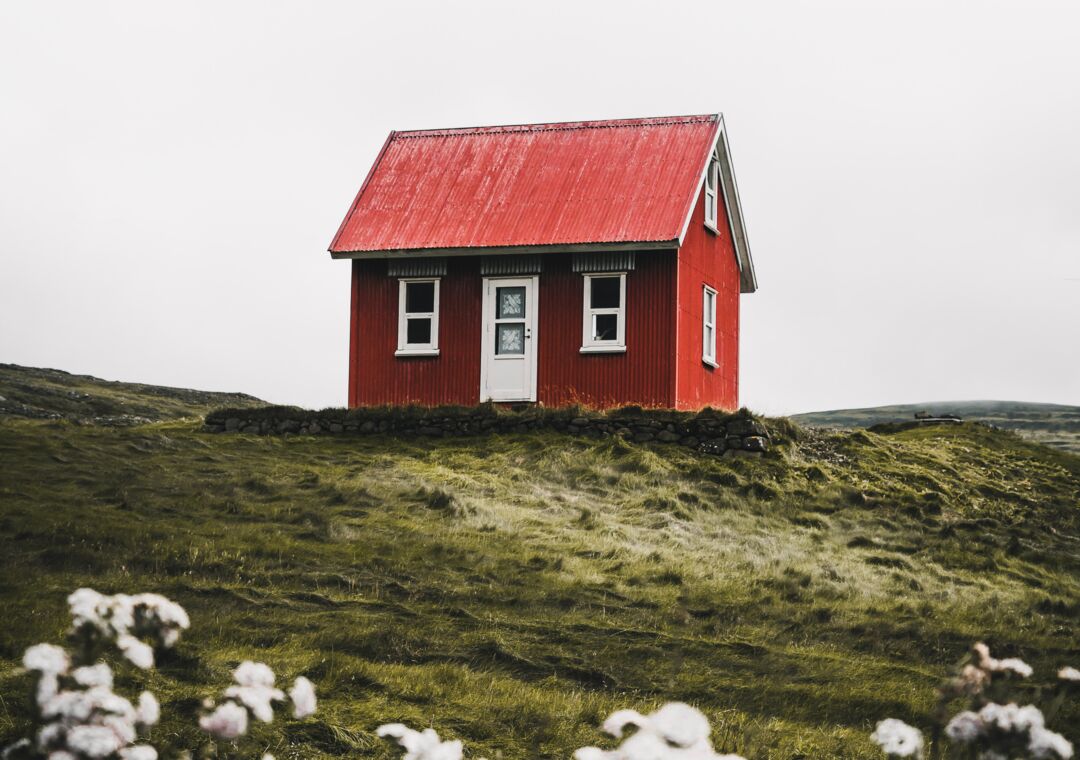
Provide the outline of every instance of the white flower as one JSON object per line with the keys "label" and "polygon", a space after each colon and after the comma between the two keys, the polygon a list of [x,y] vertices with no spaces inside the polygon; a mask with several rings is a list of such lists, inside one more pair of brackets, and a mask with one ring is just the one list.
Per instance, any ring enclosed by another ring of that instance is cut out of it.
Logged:
{"label": "white flower", "polygon": [[125,658],[141,669],[151,669],[154,665],[154,653],[152,647],[133,636],[128,634],[122,634],[116,638],[116,644]]}
{"label": "white flower", "polygon": [[980,668],[988,672],[1012,673],[1026,678],[1032,676],[1033,670],[1030,665],[1018,658],[1008,658],[997,660],[991,656],[988,646],[984,643],[978,642],[973,646],[973,650],[978,658]]}
{"label": "white flower", "polygon": [[67,600],[70,613],[73,617],[76,628],[83,622],[90,622],[96,625],[100,618],[100,608],[105,597],[92,589],[86,588],[80,588],[68,596]]}
{"label": "white flower", "polygon": [[37,684],[36,695],[36,701],[40,709],[59,692],[59,681],[57,675],[53,673],[42,673]]}
{"label": "white flower", "polygon": [[136,723],[146,726],[151,726],[157,724],[160,718],[160,706],[158,701],[154,695],[148,691],[143,691],[139,696],[136,714]]}
{"label": "white flower", "polygon": [[952,718],[945,728],[945,733],[950,741],[967,744],[972,742],[982,735],[985,729],[983,722],[977,714],[971,711],[963,711]]}
{"label": "white flower", "polygon": [[265,664],[246,660],[237,667],[233,674],[235,682],[241,686],[257,687],[261,686],[272,687],[275,681],[275,676],[272,670]]}
{"label": "white flower", "polygon": [[294,705],[294,718],[301,719],[316,713],[317,703],[313,683],[305,677],[299,676],[288,693]]}
{"label": "white flower", "polygon": [[991,669],[1000,672],[1010,672],[1026,678],[1031,676],[1033,672],[1032,667],[1022,660],[1018,658],[1007,658],[995,661],[995,667]]}
{"label": "white flower", "polygon": [[1018,707],[1014,702],[1004,705],[989,703],[982,708],[978,714],[983,723],[1006,733],[1023,733],[1036,728],[1042,728],[1044,724],[1044,717],[1040,710],[1033,705]]}
{"label": "white flower", "polygon": [[79,667],[73,671],[72,675],[75,681],[80,685],[86,687],[94,687],[99,686],[111,689],[113,685],[113,675],[109,666],[104,663],[99,663],[95,665]]}
{"label": "white flower", "polygon": [[155,748],[149,745],[136,745],[119,750],[119,755],[122,760],[157,760],[158,753]]}
{"label": "white flower", "polygon": [[637,727],[642,727],[648,723],[648,719],[640,713],[631,709],[624,709],[617,711],[608,717],[601,726],[601,730],[620,739],[627,724]]}
{"label": "white flower", "polygon": [[44,751],[60,743],[64,736],[65,732],[65,727],[60,723],[50,723],[43,726],[39,731],[37,737],[37,745],[38,749]]}
{"label": "white flower", "polygon": [[136,731],[132,722],[125,717],[114,715],[109,715],[100,719],[100,724],[111,729],[121,743],[121,746],[125,746],[135,741],[136,737]]}
{"label": "white flower", "polygon": [[123,746],[123,742],[111,728],[105,726],[83,725],[76,725],[67,731],[67,744],[70,749],[89,758],[102,758],[114,754]]}
{"label": "white flower", "polygon": [[52,752],[47,756],[47,760],[78,760],[77,756],[70,752],[65,750],[57,750]]}
{"label": "white flower", "polygon": [[83,722],[88,719],[94,708],[94,700],[88,691],[60,691],[42,705],[42,717],[47,718],[59,718],[71,724]]}
{"label": "white flower", "polygon": [[1040,726],[1031,730],[1029,742],[1029,750],[1035,760],[1069,760],[1073,755],[1073,745],[1061,735]]}
{"label": "white flower", "polygon": [[225,691],[225,696],[236,700],[248,708],[256,718],[267,724],[273,721],[273,708],[271,702],[284,700],[284,694],[280,689],[264,686],[230,686]]}
{"label": "white flower", "polygon": [[245,734],[248,726],[248,715],[247,710],[233,702],[225,702],[214,710],[211,714],[201,717],[199,722],[202,729],[220,739],[233,739]]}
{"label": "white flower", "polygon": [[35,671],[45,674],[66,674],[70,665],[70,660],[66,651],[58,646],[43,643],[29,647],[24,653],[23,666],[26,670]]}
{"label": "white flower", "polygon": [[923,745],[922,733],[917,729],[897,719],[888,718],[877,723],[876,728],[871,737],[889,757],[921,757]]}
{"label": "white flower", "polygon": [[274,756],[268,753],[266,753],[262,756],[261,760],[275,760]]}
{"label": "white flower", "polygon": [[1065,666],[1060,669],[1057,675],[1058,679],[1066,681],[1080,681],[1080,670],[1077,669],[1071,666]]}
{"label": "white flower", "polygon": [[433,729],[428,728],[418,732],[399,723],[380,725],[375,733],[381,738],[390,738],[394,740],[405,749],[404,760],[461,760],[463,753],[462,743],[458,740],[450,741],[441,741]]}
{"label": "white flower", "polygon": [[91,699],[93,708],[101,712],[114,714],[122,717],[129,722],[135,722],[136,712],[130,701],[106,688],[102,687],[93,687],[85,692]]}
{"label": "white flower", "polygon": [[699,710],[682,703],[669,703],[647,716],[632,710],[621,710],[614,713],[603,723],[602,730],[621,739],[627,726],[635,726],[639,730],[628,738],[615,750],[607,751],[594,747],[584,747],[575,752],[574,757],[578,760],[741,760],[735,755],[716,755],[708,740],[710,729],[707,719]]}
{"label": "white flower", "polygon": [[131,603],[136,610],[141,610],[148,623],[156,628],[155,632],[165,647],[172,647],[179,638],[180,631],[189,628],[190,624],[189,617],[183,607],[159,594],[151,593],[142,593],[131,598]]}

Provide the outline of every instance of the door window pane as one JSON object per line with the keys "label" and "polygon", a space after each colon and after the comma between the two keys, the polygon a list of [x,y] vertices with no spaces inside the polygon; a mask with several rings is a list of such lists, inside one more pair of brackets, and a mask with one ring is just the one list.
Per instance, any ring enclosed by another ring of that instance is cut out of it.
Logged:
{"label": "door window pane", "polygon": [[406,338],[407,344],[430,344],[431,340],[431,318],[407,318]]}
{"label": "door window pane", "polygon": [[505,323],[496,325],[496,355],[524,355],[524,323]]}
{"label": "door window pane", "polygon": [[599,314],[594,316],[594,321],[593,340],[598,341],[613,341],[617,340],[618,314]]}
{"label": "door window pane", "polygon": [[620,289],[621,277],[595,277],[591,277],[591,309],[620,308]]}
{"label": "door window pane", "polygon": [[497,318],[525,318],[525,287],[498,287],[497,292]]}
{"label": "door window pane", "polygon": [[431,282],[408,282],[406,286],[406,313],[432,313],[434,309],[434,290],[435,284]]}

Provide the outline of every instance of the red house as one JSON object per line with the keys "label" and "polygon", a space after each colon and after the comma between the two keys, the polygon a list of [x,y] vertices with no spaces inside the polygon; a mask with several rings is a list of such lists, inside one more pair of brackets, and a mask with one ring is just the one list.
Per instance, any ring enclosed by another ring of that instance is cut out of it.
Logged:
{"label": "red house", "polygon": [[739,295],[757,289],[722,117],[715,115],[391,132],[329,248],[333,258],[352,259],[349,406],[416,403],[473,405],[485,401],[608,407],[627,404],[685,409],[738,407]]}

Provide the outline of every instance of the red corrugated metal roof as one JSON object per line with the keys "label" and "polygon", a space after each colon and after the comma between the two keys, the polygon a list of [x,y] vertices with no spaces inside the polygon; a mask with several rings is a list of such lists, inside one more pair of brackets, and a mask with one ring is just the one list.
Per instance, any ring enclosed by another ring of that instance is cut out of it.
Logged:
{"label": "red corrugated metal roof", "polygon": [[334,253],[410,250],[670,241],[678,239],[695,197],[719,128],[719,115],[690,116],[398,132],[391,133],[329,248]]}

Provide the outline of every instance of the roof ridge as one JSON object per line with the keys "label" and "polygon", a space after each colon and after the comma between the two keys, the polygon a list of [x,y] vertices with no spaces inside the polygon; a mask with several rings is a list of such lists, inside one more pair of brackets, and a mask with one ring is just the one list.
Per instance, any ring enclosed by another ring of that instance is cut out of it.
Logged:
{"label": "roof ridge", "polygon": [[719,119],[720,114],[700,114],[696,115],[650,117],[537,123],[409,130],[394,130],[393,139],[406,139],[422,137],[488,134],[500,134],[524,132],[571,131],[585,129],[598,129],[640,126],[660,126],[684,124],[708,123]]}

